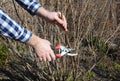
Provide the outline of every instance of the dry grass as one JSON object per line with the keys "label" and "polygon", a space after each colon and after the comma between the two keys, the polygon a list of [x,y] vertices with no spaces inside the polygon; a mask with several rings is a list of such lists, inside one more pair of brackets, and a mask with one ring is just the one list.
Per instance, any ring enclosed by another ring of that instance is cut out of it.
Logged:
{"label": "dry grass", "polygon": [[[11,62],[9,63],[9,67],[5,69],[0,70],[9,77],[11,81],[65,81],[107,81],[120,80],[119,76],[120,68],[120,63],[118,55],[113,53],[119,53],[119,51],[118,47],[114,48],[115,49],[111,48],[111,42],[113,48],[113,43],[116,43],[119,47],[120,43],[120,38],[119,40],[120,32],[119,34],[120,29],[118,12],[119,8],[119,4],[116,5],[116,1],[114,0],[62,0],[64,1],[58,0],[39,0],[43,6],[47,9],[51,11],[60,11],[66,16],[68,23],[68,29],[69,31],[65,33],[59,28],[55,25],[50,25],[52,24],[48,23],[43,19],[35,17],[31,17],[28,13],[15,3],[16,8],[17,10],[17,14],[11,0],[5,0],[1,2],[0,1],[0,5],[3,9],[5,11],[13,18],[25,27],[41,37],[48,39],[54,46],[56,43],[60,43],[64,45],[69,47],[76,48],[79,55],[76,57],[64,57],[53,62],[53,63],[56,67],[56,69],[49,63],[41,63],[36,56],[33,49],[30,47],[6,38],[2,37],[0,40],[3,43],[9,48],[11,56]],[[111,49],[113,50],[111,53]]]}

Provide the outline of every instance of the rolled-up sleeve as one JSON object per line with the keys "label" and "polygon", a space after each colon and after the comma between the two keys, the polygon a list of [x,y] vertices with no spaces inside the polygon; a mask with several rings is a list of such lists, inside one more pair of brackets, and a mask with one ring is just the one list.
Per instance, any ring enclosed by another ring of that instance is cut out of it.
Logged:
{"label": "rolled-up sleeve", "polygon": [[14,21],[16,20],[14,20],[8,16],[5,12],[2,11],[2,9],[0,9],[0,34],[6,36],[15,40],[21,41],[21,42],[25,43],[30,40],[31,36],[32,38],[32,33],[20,25],[16,22]]}
{"label": "rolled-up sleeve", "polygon": [[25,9],[32,15],[35,15],[36,11],[41,7],[41,4],[35,0],[17,0],[15,1],[19,4]]}

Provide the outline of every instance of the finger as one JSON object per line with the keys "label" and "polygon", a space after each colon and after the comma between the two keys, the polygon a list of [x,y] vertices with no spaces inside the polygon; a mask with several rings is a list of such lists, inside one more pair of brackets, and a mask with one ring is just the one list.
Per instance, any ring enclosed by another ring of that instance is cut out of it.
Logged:
{"label": "finger", "polygon": [[41,62],[43,60],[41,56],[38,54],[37,55],[37,56]]}
{"label": "finger", "polygon": [[[67,22],[65,16],[63,15],[59,12],[58,13],[58,17],[57,21],[61,21],[57,23],[58,26],[63,27],[66,32],[67,30]],[[60,24],[60,22],[61,22],[61,23]]]}
{"label": "finger", "polygon": [[50,54],[46,56],[48,57],[46,59],[47,61],[51,61],[51,60]]}
{"label": "finger", "polygon": [[63,26],[66,32],[67,30],[67,22],[65,16],[63,14],[63,22],[64,22]]}
{"label": "finger", "polygon": [[67,30],[63,27],[64,26],[59,23],[56,23],[56,25],[57,25],[61,28],[63,28],[61,29],[65,31]]}
{"label": "finger", "polygon": [[40,61],[42,61],[42,57],[39,57]]}
{"label": "finger", "polygon": [[42,55],[41,57],[38,53],[37,56],[42,63],[43,60]]}
{"label": "finger", "polygon": [[[42,59],[42,61],[46,62],[47,60],[45,55]],[[47,55],[49,54],[44,54]]]}
{"label": "finger", "polygon": [[63,23],[62,19],[61,19],[58,17],[56,17],[57,24],[58,23],[62,25]]}
{"label": "finger", "polygon": [[56,59],[56,57],[52,49],[50,52],[51,59],[54,60]]}
{"label": "finger", "polygon": [[62,13],[61,12],[57,12],[59,18],[62,19]]}
{"label": "finger", "polygon": [[57,14],[56,18],[55,18],[58,23],[63,24],[63,22],[61,12],[57,12]]}

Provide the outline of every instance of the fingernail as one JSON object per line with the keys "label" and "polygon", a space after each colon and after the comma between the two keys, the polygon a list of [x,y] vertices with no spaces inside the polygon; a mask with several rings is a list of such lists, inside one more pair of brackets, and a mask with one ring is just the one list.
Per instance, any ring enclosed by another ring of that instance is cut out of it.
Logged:
{"label": "fingernail", "polygon": [[65,31],[68,31],[67,27],[66,29],[65,27]]}

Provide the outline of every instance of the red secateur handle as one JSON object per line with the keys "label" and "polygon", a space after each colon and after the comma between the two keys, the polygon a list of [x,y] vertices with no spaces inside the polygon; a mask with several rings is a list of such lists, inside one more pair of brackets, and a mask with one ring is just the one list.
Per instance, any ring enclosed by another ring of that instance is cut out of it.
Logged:
{"label": "red secateur handle", "polygon": [[60,48],[60,44],[58,44],[55,46],[55,50],[59,50]]}
{"label": "red secateur handle", "polygon": [[60,54],[56,54],[56,58],[61,58],[63,56]]}
{"label": "red secateur handle", "polygon": [[51,48],[54,50],[56,58],[61,58],[63,56],[59,53],[58,52],[61,46],[60,44],[55,45],[57,46],[52,46],[51,44]]}
{"label": "red secateur handle", "polygon": [[57,53],[61,46],[59,45],[61,44],[58,44],[54,47],[55,46],[51,46],[51,47],[54,51],[56,54],[55,53],[56,58],[61,58],[63,56],[59,53]]}
{"label": "red secateur handle", "polygon": [[[58,44],[55,46],[55,50],[59,50],[60,48],[60,44]],[[56,54],[56,58],[61,58],[63,56],[60,54]]]}

